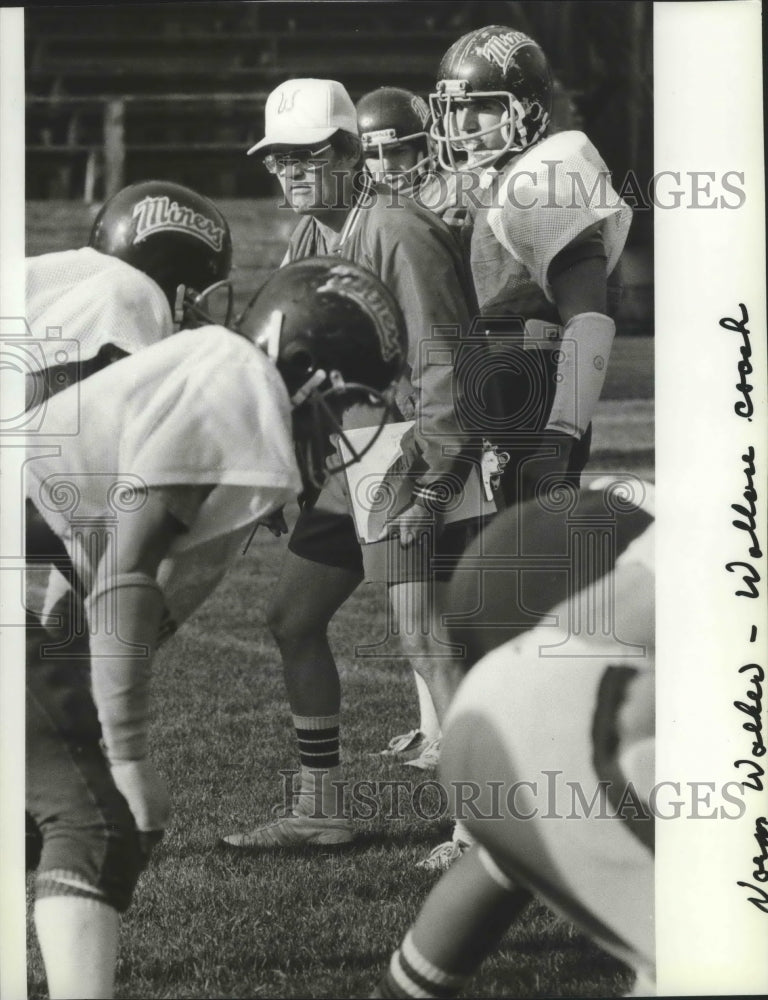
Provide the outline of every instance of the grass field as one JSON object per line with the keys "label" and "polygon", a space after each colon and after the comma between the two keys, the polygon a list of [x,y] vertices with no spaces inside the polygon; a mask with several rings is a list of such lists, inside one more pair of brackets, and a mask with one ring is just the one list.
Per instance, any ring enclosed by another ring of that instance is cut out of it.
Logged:
{"label": "grass field", "polygon": [[[138,887],[133,906],[124,919],[117,994],[123,997],[367,997],[435,879],[413,867],[449,828],[445,820],[425,821],[407,809],[403,818],[391,819],[391,791],[379,783],[378,815],[362,822],[356,846],[339,853],[234,856],[216,848],[217,838],[266,818],[284,796],[278,769],[295,767],[294,743],[277,654],[263,624],[265,611],[280,564],[284,543],[262,531],[216,592],[159,655],[156,661],[152,726],[153,757],[172,788],[174,818]],[[364,585],[332,623],[331,637],[337,656],[343,689],[342,754],[350,779],[423,781],[424,774],[384,763],[369,754],[418,721],[410,673],[401,659],[355,659],[355,647],[385,634],[385,593],[378,585]],[[480,997],[618,996],[629,987],[628,971],[543,907],[534,904],[508,935],[500,952],[482,967],[468,993]],[[653,479],[652,342],[640,337],[617,341],[606,398],[596,422],[594,468],[634,472]],[[281,257],[291,219],[276,218],[261,202],[224,204],[234,230],[238,289],[260,283]],[[31,254],[83,244],[90,225],[89,209],[76,205],[31,205],[28,216],[27,250]],[[32,1000],[46,995],[40,955],[29,924],[29,994]]]}

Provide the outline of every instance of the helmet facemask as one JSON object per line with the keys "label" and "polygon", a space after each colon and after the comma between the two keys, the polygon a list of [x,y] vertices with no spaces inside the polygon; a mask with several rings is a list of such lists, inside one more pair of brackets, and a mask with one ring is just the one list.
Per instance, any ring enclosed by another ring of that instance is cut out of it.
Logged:
{"label": "helmet facemask", "polygon": [[[287,387],[293,409],[293,429],[296,455],[304,485],[315,490],[321,490],[331,475],[339,473],[364,456],[375,443],[394,411],[393,392],[389,389],[382,392],[361,383],[347,382],[339,371],[327,370],[315,365],[309,351],[300,349],[287,359],[281,359],[280,338],[284,316],[279,310],[274,310],[255,342],[277,366]],[[345,411],[358,406],[380,410],[378,421],[366,426],[371,432],[362,449],[348,438],[342,425]],[[343,460],[336,446],[341,441],[351,456],[347,461]]]}
{"label": "helmet facemask", "polygon": [[174,322],[178,328],[188,329],[208,325],[218,325],[232,330],[237,321],[233,320],[234,304],[234,289],[230,279],[223,279],[198,292],[191,287],[181,284],[177,285],[173,314]]}
{"label": "helmet facemask", "polygon": [[[358,383],[345,383],[340,373],[333,371],[328,375],[319,369],[292,398],[294,405],[293,420],[295,448],[303,482],[318,490],[322,489],[331,476],[342,472],[367,454],[377,441],[395,409],[390,392],[381,392]],[[363,446],[353,443],[343,429],[344,412],[357,405],[380,410],[379,422],[365,427],[369,433]],[[349,457],[345,459],[341,451],[342,444]]]}
{"label": "helmet facemask", "polygon": [[[506,154],[512,152],[521,152],[533,143],[543,132],[547,122],[548,115],[534,136],[528,136],[524,122],[526,115],[525,109],[511,92],[499,90],[470,91],[466,80],[439,80],[436,93],[430,94],[429,98],[433,121],[429,136],[437,146],[439,162],[444,169],[455,172],[465,169],[489,166]],[[489,127],[460,135],[456,127],[456,110],[470,102],[490,99],[497,101],[505,108],[505,116],[500,122]],[[490,150],[467,148],[469,144],[495,132],[500,132],[504,141],[503,146]]]}
{"label": "helmet facemask", "polygon": [[376,155],[381,162],[385,157],[387,150],[421,142],[424,147],[424,154],[411,168],[375,171],[368,168],[375,181],[386,184],[397,191],[406,191],[413,190],[417,183],[419,177],[428,172],[432,164],[432,158],[429,153],[429,139],[426,131],[420,131],[399,137],[393,127],[362,133],[363,151],[365,156]]}

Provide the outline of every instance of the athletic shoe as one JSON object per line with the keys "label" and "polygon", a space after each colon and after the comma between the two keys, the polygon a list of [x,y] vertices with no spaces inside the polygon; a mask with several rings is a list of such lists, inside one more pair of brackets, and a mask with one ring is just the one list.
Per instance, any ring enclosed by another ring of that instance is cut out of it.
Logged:
{"label": "athletic shoe", "polygon": [[439,872],[444,872],[469,849],[471,846],[459,840],[450,840],[439,845],[431,851],[427,858],[417,863],[416,867],[420,869]]}
{"label": "athletic shoe", "polygon": [[425,741],[422,747],[422,751],[418,757],[404,761],[404,765],[424,770],[430,770],[435,769],[438,765],[440,757],[441,739],[439,737],[434,739]]}
{"label": "athletic shoe", "polygon": [[424,733],[417,729],[395,736],[390,740],[386,749],[375,753],[375,755],[390,760],[395,760],[401,762],[409,761],[419,756],[428,741]]}
{"label": "athletic shoe", "polygon": [[253,850],[275,848],[289,848],[305,846],[330,846],[348,844],[353,840],[354,830],[352,822],[344,817],[334,818],[317,818],[298,815],[289,815],[273,822],[257,827],[246,833],[229,835],[221,839],[221,843],[229,847],[246,850]]}

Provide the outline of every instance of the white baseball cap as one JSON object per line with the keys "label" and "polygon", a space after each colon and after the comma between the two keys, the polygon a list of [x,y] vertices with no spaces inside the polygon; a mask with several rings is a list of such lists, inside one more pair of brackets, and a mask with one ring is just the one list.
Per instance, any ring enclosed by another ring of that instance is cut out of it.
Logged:
{"label": "white baseball cap", "polygon": [[339,129],[355,135],[359,134],[356,109],[348,93],[342,84],[334,80],[316,79],[292,79],[281,84],[268,96],[265,107],[265,137],[248,150],[247,156],[271,146],[282,145],[312,145],[327,139]]}

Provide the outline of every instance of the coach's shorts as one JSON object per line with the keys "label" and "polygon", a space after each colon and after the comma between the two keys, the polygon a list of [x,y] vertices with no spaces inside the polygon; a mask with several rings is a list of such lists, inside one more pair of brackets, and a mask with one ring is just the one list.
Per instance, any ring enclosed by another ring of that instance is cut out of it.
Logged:
{"label": "coach's shorts", "polygon": [[[314,507],[302,509],[288,543],[289,550],[299,557],[328,566],[333,566],[363,575],[362,552],[351,515],[332,512]],[[387,582],[391,584],[412,581],[432,579],[441,582],[449,580],[464,550],[481,528],[482,518],[449,524],[434,540],[429,536],[422,545],[418,543],[404,549],[400,548],[398,539],[391,539],[392,556],[388,563],[392,571]]]}

